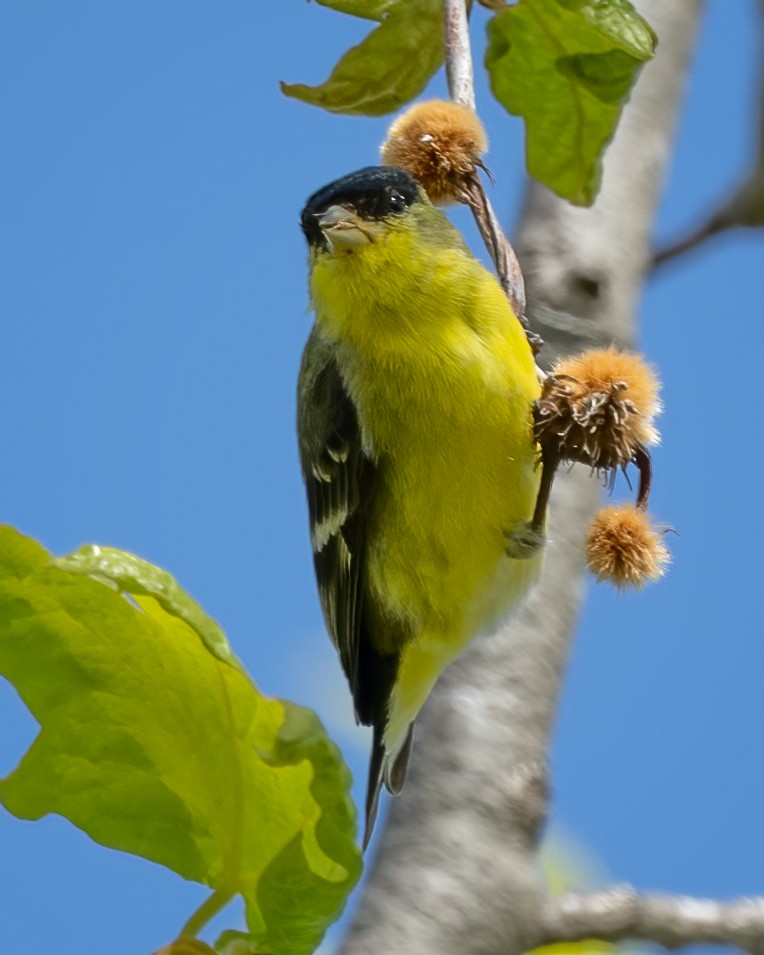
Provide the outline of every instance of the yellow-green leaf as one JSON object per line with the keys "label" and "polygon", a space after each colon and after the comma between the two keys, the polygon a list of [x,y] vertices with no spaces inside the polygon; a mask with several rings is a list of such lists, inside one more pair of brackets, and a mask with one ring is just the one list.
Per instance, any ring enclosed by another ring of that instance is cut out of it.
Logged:
{"label": "yellow-green leaf", "polygon": [[[27,820],[58,812],[104,845],[143,856],[210,887],[225,898],[240,893],[246,901],[249,928],[256,950],[282,955],[305,955],[316,947],[327,926],[338,916],[362,866],[355,842],[355,811],[349,796],[349,772],[314,714],[295,705],[262,696],[242,670],[214,654],[204,636],[213,624],[179,587],[162,606],[146,581],[165,581],[161,571],[113,550],[98,575],[115,578],[132,599],[97,578],[82,575],[83,565],[71,559],[55,562],[41,546],[9,528],[0,528],[0,673],[12,683],[40,725],[40,732],[17,768],[0,785],[0,801],[14,814]],[[185,609],[196,607],[195,623],[184,619]],[[114,571],[121,560],[125,574]]]}
{"label": "yellow-green leaf", "polygon": [[[358,45],[349,50],[339,61],[328,79],[318,86],[281,83],[282,91],[289,96],[332,112],[373,116],[383,115],[397,110],[419,94],[443,61],[443,25],[441,0],[390,0],[386,3],[375,2],[372,7],[381,17],[381,23]],[[331,0],[327,5],[358,14],[360,0]]]}
{"label": "yellow-green leaf", "polygon": [[563,197],[583,206],[594,202],[601,180],[602,156],[615,131],[623,108],[643,64],[653,56],[656,42],[653,31],[628,0],[521,0],[516,4],[500,12],[489,21],[486,64],[494,94],[509,112],[523,117],[526,123],[526,151],[528,172]]}

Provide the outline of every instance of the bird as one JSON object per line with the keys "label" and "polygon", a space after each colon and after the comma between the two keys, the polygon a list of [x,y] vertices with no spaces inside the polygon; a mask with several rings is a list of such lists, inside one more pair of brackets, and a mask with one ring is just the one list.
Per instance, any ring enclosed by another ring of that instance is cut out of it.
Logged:
{"label": "bird", "polygon": [[394,796],[402,790],[411,753],[414,722],[440,674],[477,635],[491,633],[524,598],[538,577],[544,548],[526,542],[538,486],[538,457],[532,431],[532,406],[541,391],[535,361],[523,328],[496,279],[470,251],[461,234],[406,170],[392,166],[370,166],[344,176],[312,194],[301,212],[301,226],[308,244],[310,301],[315,317],[302,358],[297,391],[298,445],[307,498],[315,572],[324,618],[349,684],[357,721],[372,727],[363,848],[370,842],[382,784]]}

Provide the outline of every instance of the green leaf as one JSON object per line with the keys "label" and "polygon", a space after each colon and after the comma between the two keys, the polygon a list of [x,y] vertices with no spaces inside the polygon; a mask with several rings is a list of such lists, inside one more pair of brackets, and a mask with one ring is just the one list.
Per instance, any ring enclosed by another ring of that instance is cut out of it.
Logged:
{"label": "green leaf", "polygon": [[[339,61],[326,82],[314,87],[301,84],[281,84],[281,89],[286,95],[333,112],[371,116],[383,115],[397,110],[419,94],[444,60],[442,0],[390,0],[386,3],[374,2],[373,9],[384,14],[381,24],[358,45],[347,52]],[[362,0],[334,0],[328,5],[350,12],[357,12]]]}
{"label": "green leaf", "polygon": [[583,206],[593,203],[600,186],[603,153],[614,134],[623,108],[643,64],[654,55],[656,39],[652,29],[627,0],[521,0],[515,5],[500,12],[489,21],[486,64],[494,94],[509,112],[525,118],[527,167],[530,174],[563,197]]}
{"label": "green leaf", "polygon": [[[9,528],[0,528],[0,673],[12,683],[42,728],[16,770],[0,783],[0,801],[19,818],[36,819],[51,812],[63,815],[98,842],[164,864],[184,877],[209,885],[223,900],[240,893],[245,899],[253,949],[281,955],[300,955],[313,951],[328,925],[338,916],[361,869],[348,771],[314,714],[290,703],[262,696],[239,667],[224,661],[203,611],[163,572],[125,553],[101,550],[55,562],[41,546]],[[105,554],[109,557],[95,572],[117,582],[132,600],[99,579],[82,575],[87,563]]]}

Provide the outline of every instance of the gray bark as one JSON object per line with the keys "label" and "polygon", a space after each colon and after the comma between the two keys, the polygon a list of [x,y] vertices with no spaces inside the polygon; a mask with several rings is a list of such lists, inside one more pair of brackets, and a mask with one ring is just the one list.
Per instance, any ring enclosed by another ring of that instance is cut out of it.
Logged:
{"label": "gray bark", "polygon": [[[341,951],[355,955],[397,952],[409,955],[509,955],[526,951],[549,935],[545,923],[549,903],[535,853],[548,808],[547,763],[551,731],[584,586],[583,538],[599,499],[600,485],[585,472],[573,471],[556,482],[544,573],[526,606],[501,634],[478,642],[443,676],[420,718],[411,773],[403,796],[394,802],[366,886]],[[575,209],[540,186],[531,184],[516,242],[525,273],[531,322],[547,342],[541,359],[605,343],[633,344],[635,336],[635,315],[649,254],[649,239],[702,0],[643,0],[637,5],[655,28],[661,41],[656,59],[646,66],[605,160],[603,188],[594,209]]]}

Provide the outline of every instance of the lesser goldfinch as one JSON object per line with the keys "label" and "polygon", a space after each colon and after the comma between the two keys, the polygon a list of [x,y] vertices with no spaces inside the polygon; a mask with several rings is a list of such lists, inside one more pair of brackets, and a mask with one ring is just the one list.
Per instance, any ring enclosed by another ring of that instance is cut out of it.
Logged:
{"label": "lesser goldfinch", "polygon": [[325,620],[351,687],[357,720],[374,728],[366,808],[365,847],[370,839],[382,782],[393,795],[401,791],[411,750],[413,723],[440,674],[475,635],[491,632],[524,595],[539,574],[539,553],[522,560],[507,555],[507,541],[531,518],[538,482],[532,427],[532,404],[540,392],[534,359],[523,330],[496,279],[472,256],[460,234],[405,170],[382,165],[346,175],[310,196],[300,218],[309,247],[311,300],[316,319],[303,356],[298,389],[299,447],[308,500],[315,568]]}

